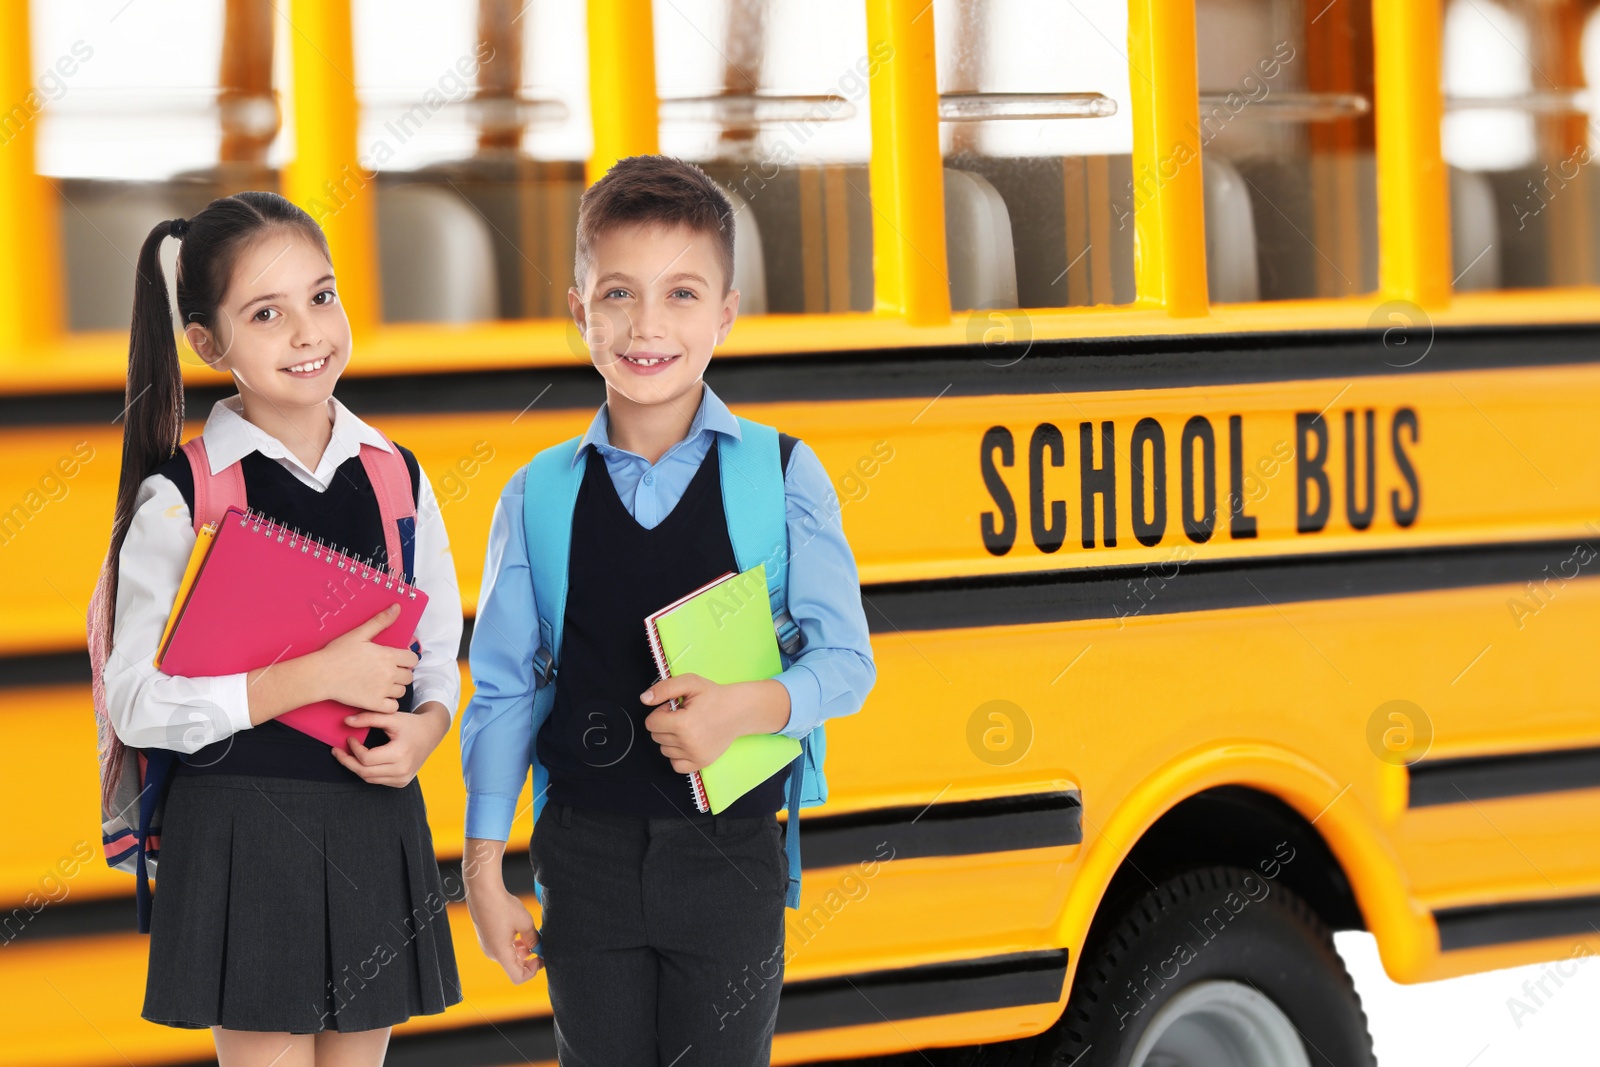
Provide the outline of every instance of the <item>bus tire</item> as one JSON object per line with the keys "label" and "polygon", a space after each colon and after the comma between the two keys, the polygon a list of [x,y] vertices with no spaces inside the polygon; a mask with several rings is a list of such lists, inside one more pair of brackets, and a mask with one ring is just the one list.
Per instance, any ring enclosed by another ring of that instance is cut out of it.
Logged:
{"label": "bus tire", "polygon": [[[1035,1038],[958,1050],[944,1063],[989,1067],[1136,1067],[1148,1058],[1151,1063],[1270,1063],[1282,1067],[1297,1061],[1317,1067],[1375,1067],[1370,1035],[1359,998],[1326,926],[1303,900],[1282,885],[1245,869],[1219,866],[1186,871],[1151,889],[1091,933],[1064,1014],[1053,1027]],[[1219,1041],[1222,1046],[1240,1040],[1253,1048],[1254,1059],[1235,1051],[1216,1059],[1161,1055],[1193,1050],[1197,1033],[1202,1041]]]}
{"label": "bus tire", "polygon": [[1060,1028],[1060,1041],[1040,1063],[1127,1067],[1152,1023],[1185,992],[1231,985],[1252,998],[1263,994],[1299,1035],[1307,1062],[1318,1067],[1375,1067],[1371,1038],[1357,992],[1333,944],[1331,933],[1305,901],[1281,884],[1239,867],[1210,867],[1185,872],[1153,888],[1136,901],[1086,948]]}

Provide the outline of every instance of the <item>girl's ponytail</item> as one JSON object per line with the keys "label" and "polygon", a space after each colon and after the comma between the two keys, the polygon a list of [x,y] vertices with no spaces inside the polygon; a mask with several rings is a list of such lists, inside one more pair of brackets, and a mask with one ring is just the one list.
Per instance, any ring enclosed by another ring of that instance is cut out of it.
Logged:
{"label": "girl's ponytail", "polygon": [[160,258],[162,243],[169,236],[184,241],[178,258],[176,293],[182,324],[216,329],[223,300],[240,254],[255,240],[272,231],[296,234],[311,242],[331,262],[325,235],[308,214],[275,192],[245,191],[214,200],[190,220],[177,219],[158,224],[143,243],[137,263],[125,401],[122,461],[109,550],[89,609],[88,634],[93,692],[99,727],[103,809],[108,811],[123,764],[124,747],[109,722],[101,673],[112,647],[119,555],[131,523],[139,484],[174,454],[181,440],[185,409],[171,301]]}
{"label": "girl's ponytail", "polygon": [[[109,550],[91,603],[88,622],[88,642],[93,663],[102,663],[110,655],[120,551],[132,519],[137,491],[142,481],[173,454],[180,442],[184,413],[184,398],[169,293],[159,254],[166,237],[184,235],[188,224],[182,219],[158,224],[143,243],[137,260],[125,401],[122,458]],[[102,801],[109,806],[122,764],[123,745],[108,721],[101,716],[99,724],[101,766],[111,773],[102,773]],[[103,687],[95,670],[96,707],[105,708]]]}

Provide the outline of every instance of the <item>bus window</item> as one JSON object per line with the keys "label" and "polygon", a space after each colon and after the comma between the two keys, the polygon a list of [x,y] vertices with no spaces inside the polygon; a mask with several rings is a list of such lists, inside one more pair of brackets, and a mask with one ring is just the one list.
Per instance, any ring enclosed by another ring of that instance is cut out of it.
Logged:
{"label": "bus window", "polygon": [[942,147],[944,157],[947,248],[952,305],[956,309],[1121,304],[1134,300],[1130,92],[1126,0],[1093,0],[1072,4],[1014,0],[934,0]]}
{"label": "bus window", "polygon": [[736,211],[736,286],[740,289],[742,314],[868,311],[873,307],[872,220],[868,169],[871,141],[868,77],[877,64],[868,51],[864,5],[857,0],[709,0],[690,5],[661,0],[653,6],[662,152],[694,161],[732,192]]}
{"label": "bus window", "polygon": [[564,316],[572,274],[577,203],[584,187],[583,162],[589,151],[585,25],[582,6],[553,0],[513,3],[502,0],[355,0],[352,8],[358,93],[362,110],[358,146],[362,170],[376,174],[376,219],[384,321],[463,322]]}
{"label": "bus window", "polygon": [[[280,110],[273,83],[277,47],[270,0],[235,0],[224,5],[210,0],[177,0],[88,12],[84,6],[35,1],[30,10],[34,64],[48,72],[39,82],[44,103],[37,128],[37,166],[59,195],[67,322],[72,330],[125,330],[130,326],[135,262],[139,248],[157,221],[194,215],[217,196],[248,188],[277,189],[282,156]],[[170,278],[178,245],[169,241],[162,251]]]}
{"label": "bus window", "polygon": [[1210,297],[1217,302],[1349,296],[1373,291],[1377,285],[1377,219],[1373,105],[1373,58],[1370,4],[1299,0],[1196,0],[1196,24],[1200,109],[1198,129],[1202,158]]}
{"label": "bus window", "polygon": [[1600,190],[1590,174],[1587,127],[1593,106],[1587,91],[1588,73],[1600,73],[1600,36],[1590,3],[1477,0],[1449,3],[1443,17],[1442,68],[1445,114],[1441,133],[1443,155],[1450,168],[1454,276],[1458,291],[1593,284],[1600,279],[1594,254]]}

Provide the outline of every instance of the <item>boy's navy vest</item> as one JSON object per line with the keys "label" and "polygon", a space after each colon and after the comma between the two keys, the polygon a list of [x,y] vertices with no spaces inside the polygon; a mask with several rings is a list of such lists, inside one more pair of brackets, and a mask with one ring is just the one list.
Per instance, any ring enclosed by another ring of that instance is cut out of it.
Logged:
{"label": "boy's navy vest", "polygon": [[[707,451],[675,505],[654,527],[646,528],[628,513],[599,450],[589,449],[572,520],[560,676],[551,712],[535,739],[535,752],[549,776],[547,802],[637,817],[708,821],[712,816],[699,811],[687,779],[652,740],[645,724],[653,709],[638,698],[658,677],[643,618],[738,567],[727,529],[720,488],[718,447]],[[784,806],[787,765],[737,799],[723,814],[734,817],[767,816]]]}
{"label": "boy's navy vest", "polygon": [[[716,434],[720,489],[729,538],[740,572],[764,562],[773,612],[781,626],[780,661],[786,670],[798,656],[798,629],[787,613],[787,569],[789,549],[784,473],[777,430],[737,415],[741,439]],[[532,735],[537,738],[554,705],[566,609],[573,516],[588,464],[573,464],[581,437],[575,437],[538,453],[527,465],[524,492],[524,525],[540,631],[540,648],[535,657],[536,688],[532,708]],[[798,909],[800,888],[799,809],[823,804],[827,799],[824,727],[820,724],[802,740],[802,756],[795,762],[802,773],[789,772],[786,786],[788,818],[785,841],[789,870],[786,906]],[[536,823],[544,805],[550,775],[537,756],[537,744],[530,746],[533,781],[533,815]],[[535,882],[536,896],[543,902],[542,886]]]}

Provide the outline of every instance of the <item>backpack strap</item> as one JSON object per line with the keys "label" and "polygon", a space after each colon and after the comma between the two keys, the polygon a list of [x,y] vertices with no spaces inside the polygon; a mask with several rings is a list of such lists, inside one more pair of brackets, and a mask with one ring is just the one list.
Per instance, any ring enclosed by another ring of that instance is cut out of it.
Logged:
{"label": "backpack strap", "polygon": [[[561,645],[568,580],[572,519],[585,467],[573,463],[581,437],[575,437],[538,453],[526,467],[523,498],[524,533],[538,618],[540,646],[533,656],[535,687],[531,710],[532,726],[535,736],[553,708],[558,655]],[[540,817],[548,789],[549,774],[530,747],[534,822]],[[535,896],[543,904],[543,886],[535,879]]]}
{"label": "backpack strap", "polygon": [[719,449],[723,501],[730,539],[741,572],[764,562],[770,602],[782,652],[790,658],[798,654],[804,639],[786,606],[788,547],[787,514],[784,475],[794,438],[779,443],[782,436],[775,428],[737,415],[742,435],[738,440],[719,436],[716,444]]}
{"label": "backpack strap", "polygon": [[790,463],[794,447],[798,443],[798,439],[780,431],[778,436],[781,467],[786,478],[788,467]]}
{"label": "backpack strap", "polygon": [[[741,433],[740,439],[719,438],[722,493],[729,534],[741,572],[764,563],[775,627],[779,630],[781,661],[786,669],[804,643],[799,628],[787,610],[787,568],[789,553],[785,476],[794,441],[772,427],[737,415]],[[799,908],[802,868],[799,844],[799,827],[806,768],[815,766],[822,753],[813,750],[823,740],[820,726],[801,741],[802,753],[791,765],[787,786],[787,816],[785,846],[788,869],[787,908]]]}
{"label": "backpack strap", "polygon": [[[168,749],[126,750],[116,796],[118,807],[103,824],[103,837],[109,866],[134,873],[137,926],[140,933],[149,933],[153,901],[149,880],[159,863],[161,823],[167,790],[176,769],[179,754]],[[192,472],[194,499],[192,518],[196,534],[207,522],[220,522],[229,505],[247,506],[247,494],[241,464],[234,463],[213,474],[202,436],[197,435],[181,445]]]}
{"label": "backpack strap", "polygon": [[[408,468],[397,446],[390,440],[388,450],[364,443],[360,448],[360,457],[378,502],[390,571],[396,570],[395,561],[400,561],[400,577],[409,581],[414,572],[416,508]],[[230,505],[246,508],[248,501],[241,463],[234,463],[213,474],[210,467],[203,436],[197,435],[181,446],[189,461],[194,483],[193,521],[196,532],[206,523],[219,520]]]}
{"label": "backpack strap", "polygon": [[194,489],[193,523],[196,534],[206,523],[220,521],[230,504],[244,508],[247,504],[246,489],[241,464],[234,463],[213,474],[210,467],[203,436],[197,435],[181,446],[189,462],[193,477]]}
{"label": "backpack strap", "polygon": [[573,462],[582,437],[575,437],[538,453],[527,465],[523,499],[524,529],[538,615],[540,647],[534,658],[536,688],[542,690],[555,678],[561,643],[566,600],[573,514],[585,467]]}
{"label": "backpack strap", "polygon": [[723,502],[729,535],[741,572],[765,562],[769,599],[781,602],[786,575],[787,535],[784,488],[781,476],[774,479],[774,473],[781,473],[777,431],[772,427],[736,415],[741,431],[740,439],[718,436],[716,446],[719,450]]}
{"label": "backpack strap", "polygon": [[408,468],[397,446],[385,436],[389,450],[363,443],[360,448],[360,458],[378,501],[386,545],[388,569],[408,582],[414,574],[416,511]]}

